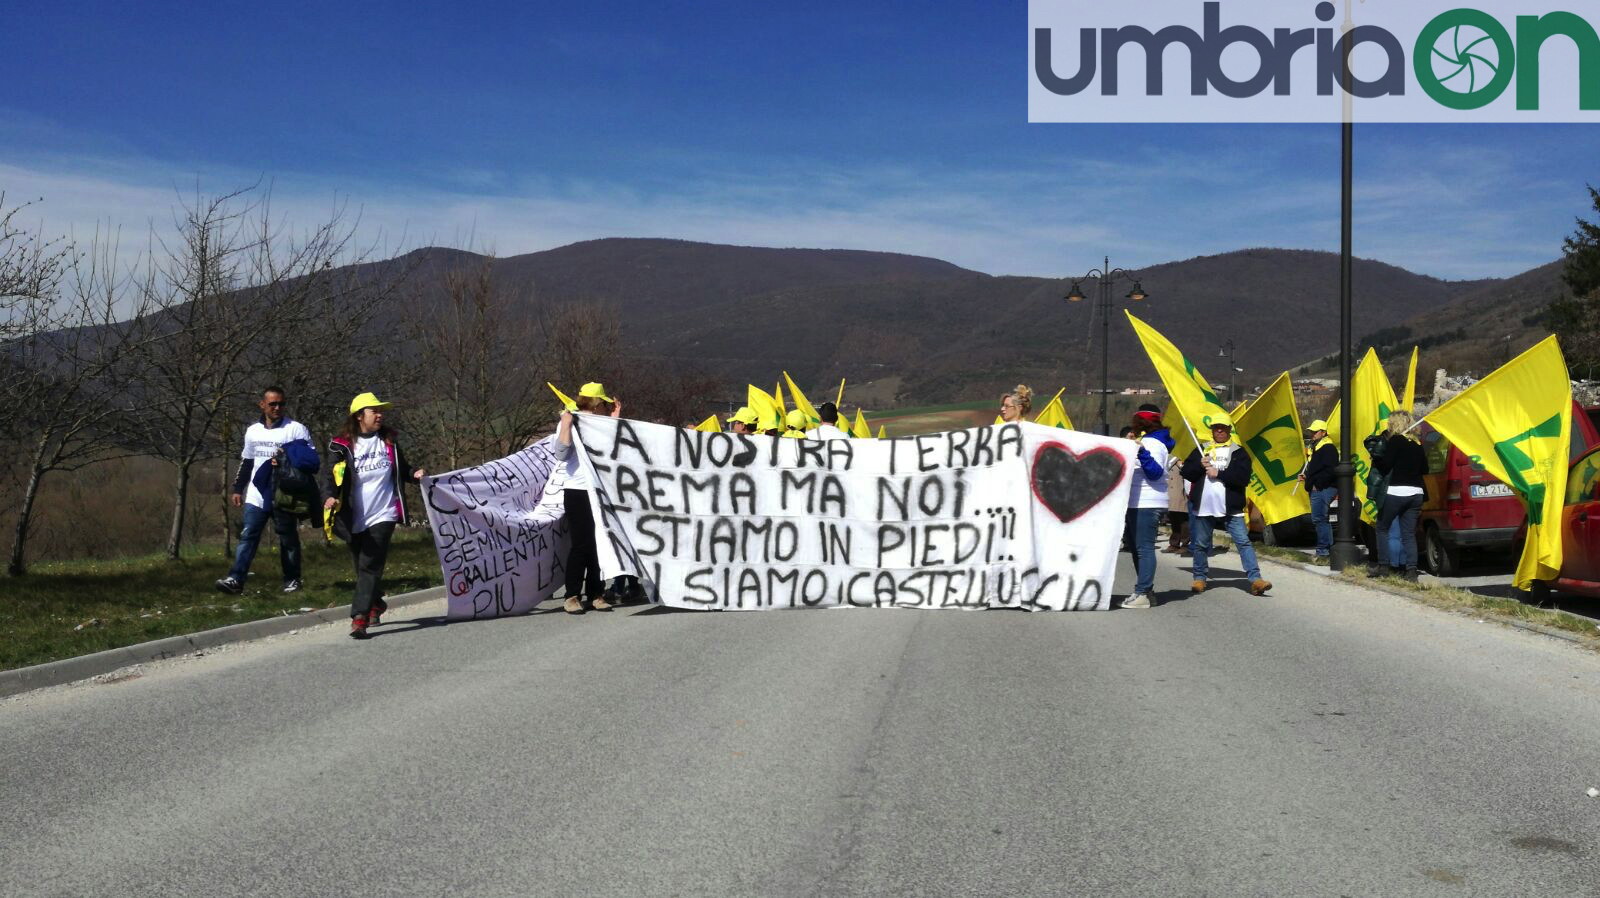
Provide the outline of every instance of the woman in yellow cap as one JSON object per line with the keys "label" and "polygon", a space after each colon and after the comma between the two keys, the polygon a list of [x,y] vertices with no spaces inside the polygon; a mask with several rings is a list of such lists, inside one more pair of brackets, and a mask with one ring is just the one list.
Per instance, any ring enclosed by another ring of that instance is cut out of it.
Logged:
{"label": "woman in yellow cap", "polygon": [[381,597],[381,579],[395,524],[407,522],[403,483],[419,483],[425,472],[423,468],[412,468],[397,441],[395,431],[384,424],[384,413],[391,405],[367,391],[352,399],[344,428],[329,444],[330,464],[324,467],[325,507],[333,511],[333,532],[348,542],[355,569],[355,589],[351,612],[351,637],[365,639],[369,627],[378,625],[387,606]]}
{"label": "woman in yellow cap", "polygon": [[747,406],[743,406],[738,409],[736,413],[726,419],[731,432],[737,434],[755,434],[759,416],[754,410]]}
{"label": "woman in yellow cap", "polygon": [[[573,413],[564,409],[558,429],[558,454],[563,460],[564,507],[569,528],[570,544],[565,569],[566,573],[564,610],[570,614],[580,614],[589,608],[606,612],[613,606],[603,596],[595,537],[595,519],[590,495],[593,485],[572,448]],[[621,403],[607,395],[602,384],[592,381],[581,388],[575,403],[578,412],[621,417]]]}
{"label": "woman in yellow cap", "polygon": [[785,417],[785,428],[781,435],[782,438],[805,439],[806,435],[805,428],[809,421],[804,412],[797,409],[789,411]]}

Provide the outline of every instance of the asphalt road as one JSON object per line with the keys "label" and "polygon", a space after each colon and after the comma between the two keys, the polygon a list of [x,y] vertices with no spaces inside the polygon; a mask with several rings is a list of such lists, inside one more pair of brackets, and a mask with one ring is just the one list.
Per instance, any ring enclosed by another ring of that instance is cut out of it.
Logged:
{"label": "asphalt road", "polygon": [[1150,611],[1066,614],[935,611],[704,613],[642,609],[440,625],[441,605],[412,608],[361,644],[331,625],[150,668],[119,682],[52,688],[0,702],[0,895],[40,895],[602,895],[1211,896],[1600,895],[1600,801],[1585,794],[1600,783],[1600,658],[1569,643],[1452,615],[1277,566],[1269,599],[1226,588],[1187,598],[1185,574],[1165,555],[1159,586],[1170,602]]}

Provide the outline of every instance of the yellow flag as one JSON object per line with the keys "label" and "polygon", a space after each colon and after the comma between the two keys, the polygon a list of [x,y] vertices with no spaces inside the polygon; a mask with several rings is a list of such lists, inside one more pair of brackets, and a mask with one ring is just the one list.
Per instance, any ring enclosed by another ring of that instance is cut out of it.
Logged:
{"label": "yellow flag", "polygon": [[785,402],[781,383],[775,384],[775,389],[772,395],[774,398],[780,421],[786,419],[788,409]]}
{"label": "yellow flag", "polygon": [[1305,465],[1304,441],[1290,377],[1286,372],[1254,401],[1235,415],[1235,431],[1252,462],[1252,475],[1246,494],[1260,510],[1266,523],[1273,524],[1310,513],[1309,494],[1299,483],[1298,476]]}
{"label": "yellow flag", "polygon": [[1169,416],[1165,423],[1173,430],[1175,437],[1180,428],[1188,430],[1186,446],[1194,447],[1198,432],[1208,435],[1212,419],[1216,417],[1229,418],[1227,410],[1205,379],[1190,361],[1160,333],[1130,313],[1126,313],[1171,399],[1170,415],[1175,410],[1178,421]]}
{"label": "yellow flag", "polygon": [[835,405],[836,409],[842,405],[842,398],[845,387],[845,379],[841,377],[841,381],[836,398]]}
{"label": "yellow flag", "polygon": [[886,427],[885,425],[880,425],[877,434],[877,439],[887,439]]}
{"label": "yellow flag", "polygon": [[1370,524],[1376,522],[1379,508],[1367,499],[1367,481],[1371,468],[1370,454],[1363,444],[1367,436],[1384,433],[1390,412],[1397,409],[1399,405],[1389,381],[1375,352],[1370,347],[1357,369],[1349,393],[1353,403],[1351,412],[1353,431],[1351,438],[1352,453],[1355,470],[1354,487],[1363,520]]}
{"label": "yellow flag", "polygon": [[547,381],[547,385],[558,398],[566,411],[576,411],[577,407],[576,402],[564,394],[552,384]]}
{"label": "yellow flag", "polygon": [[776,400],[762,389],[748,384],[747,391],[747,404],[757,415],[757,430],[762,432],[770,430],[783,430],[782,416],[778,409]]}
{"label": "yellow flag", "polygon": [[1054,398],[1035,416],[1034,423],[1070,430],[1075,429],[1058,395]]}
{"label": "yellow flag", "polygon": [[720,420],[716,415],[712,415],[694,427],[695,430],[705,432],[721,432],[721,424]]}
{"label": "yellow flag", "polygon": [[1198,448],[1193,435],[1181,416],[1177,411],[1175,404],[1169,401],[1167,407],[1163,413],[1163,424],[1168,427],[1175,444],[1170,455],[1179,459],[1187,459],[1188,455]]}
{"label": "yellow flag", "polygon": [[1407,378],[1403,394],[1399,398],[1407,412],[1413,412],[1415,403],[1416,374],[1418,361],[1419,347],[1414,346],[1409,366]]}
{"label": "yellow flag", "polygon": [[783,375],[789,387],[790,393],[796,408],[806,415],[808,422],[807,431],[821,424],[820,415],[785,370]]}
{"label": "yellow flag", "polygon": [[999,425],[1005,423],[1003,416],[999,415],[998,414],[994,422],[995,425]]}
{"label": "yellow flag", "polygon": [[852,430],[852,436],[857,438],[868,439],[873,438],[873,433],[863,414],[862,410],[858,408]]}
{"label": "yellow flag", "polygon": [[1427,415],[1426,420],[1473,461],[1513,489],[1525,501],[1529,531],[1514,577],[1514,586],[1527,590],[1533,581],[1555,579],[1562,564],[1562,530],[1568,468],[1572,399],[1568,370],[1555,335],[1549,337]]}

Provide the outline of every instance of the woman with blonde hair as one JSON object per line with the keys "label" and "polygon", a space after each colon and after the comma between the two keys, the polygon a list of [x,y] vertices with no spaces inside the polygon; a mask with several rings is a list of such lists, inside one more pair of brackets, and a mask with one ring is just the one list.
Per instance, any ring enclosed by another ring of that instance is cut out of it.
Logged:
{"label": "woman with blonde hair", "polygon": [[1033,391],[1028,386],[1018,384],[1014,390],[1002,395],[1000,415],[1003,423],[1014,423],[1024,420],[1027,413],[1031,410]]}
{"label": "woman with blonde hair", "polygon": [[[1377,565],[1369,567],[1369,575],[1393,574],[1414,582],[1417,578],[1417,554],[1416,523],[1425,500],[1423,476],[1427,473],[1427,458],[1419,440],[1411,434],[1413,415],[1405,410],[1397,410],[1388,415],[1386,435],[1369,436],[1364,443],[1371,455],[1373,470],[1387,477],[1387,489],[1380,503],[1376,528]],[[1387,537],[1391,524],[1399,520],[1401,558],[1393,558]]]}

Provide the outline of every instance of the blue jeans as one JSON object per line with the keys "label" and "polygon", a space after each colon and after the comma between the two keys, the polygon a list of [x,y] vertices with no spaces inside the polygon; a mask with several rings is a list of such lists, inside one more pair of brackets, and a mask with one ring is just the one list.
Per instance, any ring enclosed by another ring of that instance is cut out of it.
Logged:
{"label": "blue jeans", "polygon": [[285,583],[301,578],[301,549],[298,536],[296,519],[292,516],[275,510],[269,511],[247,503],[244,507],[243,527],[235,553],[235,560],[229,575],[241,584],[245,582],[269,517],[279,540],[280,558]]}
{"label": "blue jeans", "polygon": [[[1416,537],[1416,524],[1425,500],[1422,495],[1404,497],[1386,496],[1378,517],[1376,543],[1379,564],[1410,571],[1417,568],[1418,557]],[[1401,553],[1394,553],[1388,538],[1391,526],[1398,524]]]}
{"label": "blue jeans", "polygon": [[1246,579],[1253,582],[1262,578],[1255,553],[1249,539],[1247,524],[1244,515],[1234,515],[1226,518],[1204,517],[1191,514],[1191,544],[1194,580],[1208,581],[1209,565],[1209,555],[1212,545],[1213,529],[1221,524],[1234,542],[1244,567]]}
{"label": "blue jeans", "polygon": [[1316,554],[1323,557],[1330,556],[1333,541],[1333,532],[1330,520],[1330,512],[1338,496],[1338,492],[1336,486],[1310,492],[1311,515],[1316,534]]}
{"label": "blue jeans", "polygon": [[1159,522],[1166,513],[1165,508],[1141,508],[1129,510],[1133,516],[1133,558],[1137,576],[1134,594],[1148,594],[1152,592],[1156,566],[1156,546]]}

